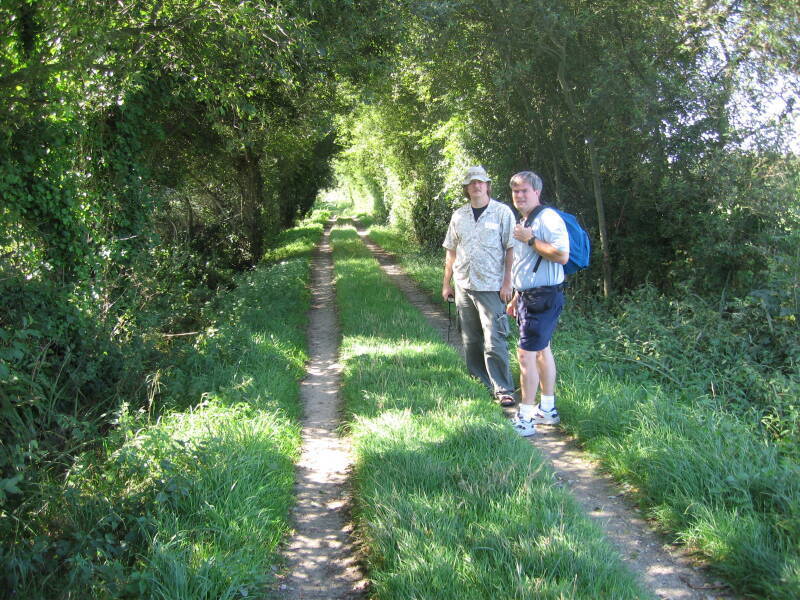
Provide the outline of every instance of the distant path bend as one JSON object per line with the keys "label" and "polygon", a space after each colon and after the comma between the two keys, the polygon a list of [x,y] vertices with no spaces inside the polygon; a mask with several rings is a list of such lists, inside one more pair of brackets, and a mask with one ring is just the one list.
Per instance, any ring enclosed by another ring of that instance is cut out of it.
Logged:
{"label": "distant path bend", "polygon": [[[556,427],[540,427],[529,440],[537,447],[552,466],[560,483],[567,487],[592,521],[598,525],[620,553],[622,559],[641,579],[657,598],[664,600],[729,600],[735,598],[726,586],[709,578],[708,574],[693,564],[691,558],[678,547],[668,544],[663,537],[653,530],[610,476],[602,473],[597,463],[580,450],[574,440]],[[414,306],[420,309],[429,322],[446,340],[463,354],[460,337],[449,324],[449,318],[403,270],[393,255],[387,252],[368,238],[366,230],[357,228],[359,235],[375,256],[384,271]],[[512,417],[517,408],[505,409],[506,416]]]}
{"label": "distant path bend", "polygon": [[338,356],[340,334],[334,301],[333,268],[329,224],[312,258],[311,288],[312,302],[308,325],[309,359],[306,378],[301,382],[300,398],[304,408],[301,456],[297,466],[296,503],[293,512],[295,531],[284,552],[287,563],[286,574],[276,583],[275,596],[287,600],[355,600],[364,598],[367,583],[358,565],[358,550],[353,538],[348,512],[349,504],[348,477],[352,461],[348,444],[336,432],[341,417],[339,388],[341,372]]}

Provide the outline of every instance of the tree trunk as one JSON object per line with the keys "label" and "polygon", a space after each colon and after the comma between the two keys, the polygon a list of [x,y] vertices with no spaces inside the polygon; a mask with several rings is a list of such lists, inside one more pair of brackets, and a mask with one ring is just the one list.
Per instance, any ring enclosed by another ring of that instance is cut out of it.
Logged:
{"label": "tree trunk", "polygon": [[191,242],[194,238],[195,228],[194,212],[191,204],[191,200],[188,194],[183,194],[182,197],[184,206],[186,213],[186,228],[187,240]]}
{"label": "tree trunk", "polygon": [[[593,190],[595,202],[603,261],[602,267],[603,289],[604,297],[608,298],[611,294],[611,276],[610,255],[605,217],[605,212],[601,184],[599,166],[595,144],[592,136],[587,134],[586,141],[588,149],[592,174]],[[557,73],[557,78],[563,94],[566,105],[578,123],[585,124],[582,113],[573,98],[566,80],[566,53],[564,44],[553,44],[558,48],[559,62]]]}
{"label": "tree trunk", "polygon": [[558,206],[563,206],[561,198],[561,183],[560,172],[558,163],[556,159],[555,153],[553,153],[552,164],[553,172],[554,188],[554,192],[555,204]]}
{"label": "tree trunk", "polygon": [[604,206],[600,181],[600,175],[596,149],[593,138],[589,137],[587,143],[589,153],[595,202],[602,253],[602,265],[603,291],[604,297],[608,298],[611,294],[611,275],[610,256]]}
{"label": "tree trunk", "polygon": [[237,175],[242,198],[242,218],[245,235],[249,242],[251,258],[250,263],[254,266],[261,258],[264,251],[264,227],[262,210],[264,187],[263,179],[260,169],[260,156],[248,149],[239,155],[236,160]]}

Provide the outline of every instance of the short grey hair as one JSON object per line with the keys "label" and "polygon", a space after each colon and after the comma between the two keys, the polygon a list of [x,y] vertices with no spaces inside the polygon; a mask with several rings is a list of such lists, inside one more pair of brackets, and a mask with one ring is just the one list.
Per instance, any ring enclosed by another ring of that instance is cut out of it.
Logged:
{"label": "short grey hair", "polygon": [[534,191],[541,191],[543,187],[542,178],[532,171],[522,171],[513,175],[510,180],[510,186],[515,183],[522,184],[529,184]]}

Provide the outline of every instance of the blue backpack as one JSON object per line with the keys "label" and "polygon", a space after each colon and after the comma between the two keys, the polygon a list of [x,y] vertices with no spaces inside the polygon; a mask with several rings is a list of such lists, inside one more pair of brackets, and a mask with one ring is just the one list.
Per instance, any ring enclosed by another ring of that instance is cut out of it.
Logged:
{"label": "blue backpack", "polygon": [[[559,210],[551,206],[540,205],[533,210],[529,215],[525,223],[525,227],[530,227],[535,218],[544,208],[549,208],[559,214],[565,223],[569,239],[570,249],[569,258],[568,262],[564,265],[564,274],[568,275],[588,267],[589,265],[591,253],[591,245],[589,237],[587,233],[581,226],[574,215]],[[537,261],[534,271],[538,270],[540,260]]]}

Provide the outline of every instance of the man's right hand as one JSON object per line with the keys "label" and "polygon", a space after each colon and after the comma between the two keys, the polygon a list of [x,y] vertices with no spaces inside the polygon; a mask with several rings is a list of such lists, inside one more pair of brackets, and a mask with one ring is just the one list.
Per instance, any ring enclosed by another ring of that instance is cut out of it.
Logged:
{"label": "man's right hand", "polygon": [[448,284],[444,284],[442,288],[442,297],[445,302],[449,302],[454,300],[454,291],[452,286]]}
{"label": "man's right hand", "polygon": [[517,301],[518,295],[516,291],[510,301],[506,305],[506,312],[510,317],[516,318],[517,314]]}
{"label": "man's right hand", "polygon": [[512,318],[516,318],[516,303],[512,302],[509,302],[506,306],[506,314],[512,317]]}

